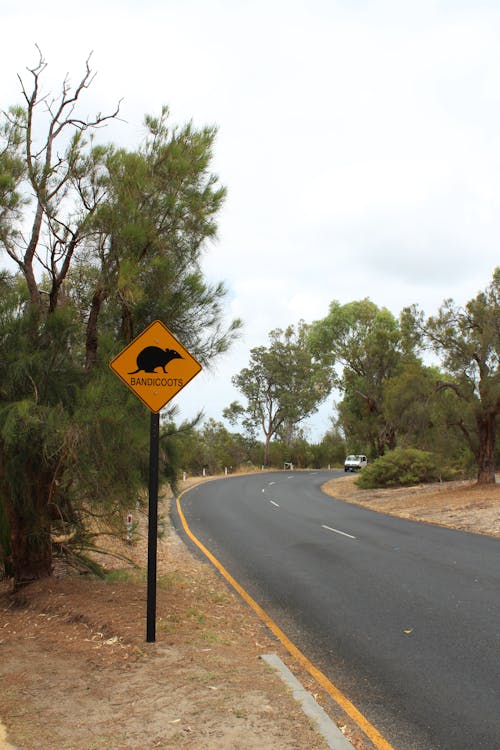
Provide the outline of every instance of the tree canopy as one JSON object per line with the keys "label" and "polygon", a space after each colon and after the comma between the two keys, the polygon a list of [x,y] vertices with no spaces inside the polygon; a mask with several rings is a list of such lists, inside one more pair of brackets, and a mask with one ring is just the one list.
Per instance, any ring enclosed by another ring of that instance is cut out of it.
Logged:
{"label": "tree canopy", "polygon": [[[500,269],[495,269],[490,285],[462,308],[450,299],[444,301],[437,314],[426,319],[417,306],[404,309],[397,320],[390,312],[367,299],[342,305],[335,301],[331,303],[329,314],[310,328],[310,348],[319,357],[329,357],[335,368],[335,384],[343,395],[338,407],[339,419],[349,450],[369,452],[373,459],[399,446],[440,450],[452,462],[462,453],[456,429],[476,462],[478,482],[495,483],[496,433],[500,408]],[[420,354],[425,348],[432,349],[441,361],[441,367],[424,366]]]}
{"label": "tree canopy", "polygon": [[331,390],[331,371],[328,363],[313,357],[307,345],[308,327],[302,320],[296,328],[291,325],[286,330],[276,329],[269,333],[270,345],[251,349],[249,366],[233,377],[233,382],[246,399],[246,406],[235,402],[224,411],[224,416],[234,423],[239,418],[243,418],[243,423],[249,431],[261,429],[265,437],[265,449],[264,464],[269,465],[270,440],[276,435],[284,436],[286,441],[291,442],[294,427],[315,411]]}
{"label": "tree canopy", "polygon": [[310,335],[310,347],[318,357],[329,358],[335,368],[335,386],[341,391],[343,398],[339,406],[339,415],[348,443],[353,451],[368,452],[374,457],[381,455],[388,449],[394,448],[396,444],[396,427],[383,408],[385,386],[388,380],[398,375],[405,363],[414,363],[416,359],[405,332],[389,310],[380,308],[368,298],[342,305],[336,301],[331,302],[328,316],[312,325]]}
{"label": "tree canopy", "polygon": [[210,127],[172,126],[168,109],[145,119],[145,138],[135,151],[97,143],[96,130],[108,120],[118,117],[119,108],[88,118],[81,114],[81,100],[94,78],[88,59],[81,79],[73,88],[66,78],[57,97],[41,92],[46,61],[41,57],[29,72],[31,86],[20,80],[24,103],[5,112],[0,131],[0,247],[18,268],[18,273],[1,272],[0,335],[3,355],[0,366],[0,491],[10,530],[10,568],[17,585],[51,572],[55,525],[90,545],[92,538],[86,519],[121,513],[144,481],[147,465],[147,422],[141,403],[125,390],[108,368],[108,361],[153,319],[161,319],[204,366],[229,347],[240,326],[239,320],[224,324],[225,285],[206,283],[199,263],[207,242],[216,236],[217,216],[226,194],[210,167],[216,130]]}
{"label": "tree canopy", "polygon": [[436,315],[426,319],[416,306],[407,311],[424,340],[440,358],[444,371],[436,386],[436,392],[446,392],[453,395],[460,405],[455,414],[454,426],[460,430],[476,459],[479,483],[495,483],[495,456],[496,434],[500,409],[500,268],[496,268],[489,286],[479,293],[462,308],[451,299],[445,300]]}

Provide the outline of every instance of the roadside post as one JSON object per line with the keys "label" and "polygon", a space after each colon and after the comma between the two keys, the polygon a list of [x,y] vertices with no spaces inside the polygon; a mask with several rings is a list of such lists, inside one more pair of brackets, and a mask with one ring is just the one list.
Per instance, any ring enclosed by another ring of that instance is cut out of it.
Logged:
{"label": "roadside post", "polygon": [[150,439],[148,501],[148,540],[146,638],[147,642],[154,642],[156,638],[156,589],[157,567],[158,494],[159,474],[159,440],[160,412],[163,407],[202,370],[201,365],[182,345],[161,321],[157,320],[152,323],[110,362],[110,367],[120,378],[150,410]]}
{"label": "roadside post", "polygon": [[129,513],[127,516],[126,527],[127,525],[127,540],[128,544],[131,544],[132,540],[132,534],[133,522],[132,515]]}

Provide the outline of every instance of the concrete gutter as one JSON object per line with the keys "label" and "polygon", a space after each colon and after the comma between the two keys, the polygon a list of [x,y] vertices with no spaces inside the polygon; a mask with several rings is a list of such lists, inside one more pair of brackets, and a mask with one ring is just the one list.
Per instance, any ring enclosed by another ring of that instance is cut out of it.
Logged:
{"label": "concrete gutter", "polygon": [[292,689],[293,696],[300,704],[304,712],[315,724],[317,728],[326,741],[331,750],[356,750],[324,710],[315,700],[311,694],[304,688],[283,662],[277,654],[266,654],[259,657],[263,660],[270,666],[277,671],[279,675],[285,684]]}

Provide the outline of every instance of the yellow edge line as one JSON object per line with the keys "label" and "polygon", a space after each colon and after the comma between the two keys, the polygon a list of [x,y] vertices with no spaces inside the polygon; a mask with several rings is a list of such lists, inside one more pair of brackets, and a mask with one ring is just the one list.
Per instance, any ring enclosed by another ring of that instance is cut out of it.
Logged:
{"label": "yellow edge line", "polygon": [[309,660],[294,644],[265,611],[240,585],[214,556],[192,532],[187,523],[181,507],[180,501],[184,494],[195,487],[191,487],[183,491],[176,500],[177,509],[185,532],[188,536],[204,554],[222,575],[264,622],[293,657],[299,662],[367,736],[378,750],[395,750],[380,733],[334,684],[316,667]]}

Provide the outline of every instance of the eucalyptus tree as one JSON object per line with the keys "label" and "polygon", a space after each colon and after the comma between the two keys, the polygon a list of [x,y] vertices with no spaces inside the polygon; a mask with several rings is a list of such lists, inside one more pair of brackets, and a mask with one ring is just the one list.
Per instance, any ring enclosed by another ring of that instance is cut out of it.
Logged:
{"label": "eucalyptus tree", "polygon": [[449,392],[439,391],[444,375],[438,366],[425,366],[420,362],[404,365],[398,374],[386,381],[383,391],[383,412],[394,426],[397,438],[397,446],[401,448],[415,448],[434,453],[445,466],[456,471],[469,473],[473,457],[459,432],[451,428],[460,419],[462,410],[456,398]]}
{"label": "eucalyptus tree", "polygon": [[18,270],[17,275],[3,271],[0,281],[8,293],[2,297],[0,316],[0,383],[0,494],[7,513],[15,586],[51,573],[53,528],[59,524],[66,539],[82,531],[86,514],[93,514],[94,523],[105,507],[108,514],[134,497],[147,471],[147,424],[141,404],[110,373],[107,362],[147,324],[158,317],[178,336],[201,363],[209,366],[212,358],[229,347],[239,327],[239,321],[223,324],[224,285],[206,283],[199,264],[206,242],[216,236],[216,219],[226,193],[210,169],[216,129],[170,126],[168,109],[164,107],[158,117],[146,116],[144,140],[134,152],[96,142],[99,128],[119,116],[119,105],[107,115],[82,116],[81,100],[95,78],[88,58],[82,77],[73,87],[66,77],[56,97],[41,91],[46,64],[41,54],[37,64],[28,71],[30,86],[19,76],[23,103],[4,112],[0,133],[0,247]]}
{"label": "eucalyptus tree", "polygon": [[405,363],[416,362],[413,344],[407,332],[389,310],[379,307],[368,298],[342,305],[337,301],[332,302],[327,316],[311,326],[310,345],[318,356],[330,358],[335,368],[335,385],[344,396],[338,405],[339,417],[348,445],[357,445],[359,452],[370,452],[373,457],[381,455],[387,450],[395,447],[397,437],[395,424],[384,411],[384,387],[388,380],[398,374]]}
{"label": "eucalyptus tree", "polygon": [[233,377],[232,381],[246,399],[246,405],[234,401],[223,413],[234,424],[239,418],[250,432],[262,431],[265,441],[264,464],[269,466],[270,456],[270,444],[273,437],[280,434],[290,441],[295,427],[306,418],[316,411],[319,405],[331,391],[331,370],[329,362],[313,356],[308,346],[309,327],[301,320],[297,327],[291,326],[284,330],[276,329],[269,333],[270,345],[257,347],[251,350],[249,365]]}
{"label": "eucalyptus tree", "polygon": [[491,281],[485,290],[480,292],[463,307],[458,306],[452,299],[445,300],[436,315],[425,320],[423,313],[415,307],[406,311],[414,326],[424,337],[428,344],[440,358],[444,373],[436,385],[436,392],[451,394],[457,403],[454,425],[461,433],[476,459],[478,482],[482,484],[495,484],[495,460],[496,438],[500,408],[500,268],[495,268]]}

